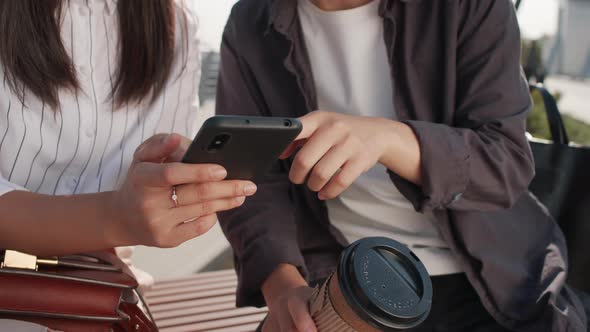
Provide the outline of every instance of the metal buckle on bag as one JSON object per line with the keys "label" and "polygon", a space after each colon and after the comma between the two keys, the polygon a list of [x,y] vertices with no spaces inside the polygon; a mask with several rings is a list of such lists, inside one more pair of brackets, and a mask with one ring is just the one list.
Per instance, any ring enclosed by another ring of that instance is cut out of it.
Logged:
{"label": "metal buckle on bag", "polygon": [[6,250],[5,253],[4,258],[0,265],[0,268],[11,268],[22,269],[37,270],[37,257],[35,256],[19,252],[18,251]]}
{"label": "metal buckle on bag", "polygon": [[38,270],[38,264],[45,265],[58,266],[58,260],[44,259],[38,259],[37,256],[31,255],[16,251],[10,250],[6,250],[3,260],[0,263],[0,268],[11,268],[15,269]]}

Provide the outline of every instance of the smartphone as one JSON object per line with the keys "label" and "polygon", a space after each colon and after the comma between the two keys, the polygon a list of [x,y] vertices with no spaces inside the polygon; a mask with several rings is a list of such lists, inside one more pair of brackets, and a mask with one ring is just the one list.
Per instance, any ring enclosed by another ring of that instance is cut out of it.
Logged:
{"label": "smartphone", "polygon": [[294,118],[263,117],[227,116],[215,116],[206,120],[187,151],[182,161],[186,163],[199,164],[217,164],[223,166],[228,172],[227,180],[248,180],[255,181],[263,177],[268,170],[281,154],[294,140],[302,130],[301,122]]}

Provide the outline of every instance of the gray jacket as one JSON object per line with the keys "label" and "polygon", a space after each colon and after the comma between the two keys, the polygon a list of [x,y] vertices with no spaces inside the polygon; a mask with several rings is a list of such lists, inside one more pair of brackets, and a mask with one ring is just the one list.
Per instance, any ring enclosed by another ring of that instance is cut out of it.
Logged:
{"label": "gray jacket", "polygon": [[[525,134],[525,119],[532,106],[528,87],[520,72],[520,38],[516,15],[511,0],[457,0],[437,1],[415,0],[382,0],[381,9],[390,64],[394,85],[394,103],[398,118],[413,128],[421,145],[423,186],[418,187],[391,173],[392,180],[418,211],[433,211],[443,236],[456,256],[487,309],[499,323],[515,331],[586,331],[586,318],[580,302],[565,284],[567,265],[566,245],[560,229],[542,206],[527,190],[534,173],[533,159]],[[314,80],[297,15],[296,0],[242,0],[234,7],[224,34],[221,52],[222,60],[217,105],[219,114],[278,116],[300,116],[317,108]],[[295,265],[310,281],[325,277],[334,269],[339,252],[346,242],[340,233],[330,224],[325,205],[305,187],[292,185],[287,177],[291,161],[277,162],[272,172],[259,186],[258,193],[241,208],[220,214],[221,225],[234,250],[239,281],[237,305],[264,305],[259,286],[280,262]]]}

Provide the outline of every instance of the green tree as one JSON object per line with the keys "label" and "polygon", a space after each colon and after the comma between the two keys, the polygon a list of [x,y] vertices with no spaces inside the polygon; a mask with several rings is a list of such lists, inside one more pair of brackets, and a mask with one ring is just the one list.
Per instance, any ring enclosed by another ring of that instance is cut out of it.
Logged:
{"label": "green tree", "polygon": [[[543,82],[545,77],[545,70],[542,59],[543,39],[529,41],[523,39],[522,46],[522,54],[521,59],[525,73],[529,82]],[[534,108],[527,120],[527,131],[536,138],[551,140],[551,136],[543,103],[542,98],[538,93],[533,93]],[[570,140],[575,143],[590,146],[590,124],[584,122],[562,113],[563,121]],[[558,91],[552,91],[558,103],[562,93]]]}
{"label": "green tree", "polygon": [[[543,105],[542,97],[536,92],[532,95],[535,107],[527,119],[527,131],[536,138],[551,140],[551,136],[546,115],[545,109]],[[563,121],[570,141],[578,144],[590,146],[590,125],[584,122],[570,116],[562,114]],[[555,95],[556,100],[559,101],[561,95],[558,91]]]}

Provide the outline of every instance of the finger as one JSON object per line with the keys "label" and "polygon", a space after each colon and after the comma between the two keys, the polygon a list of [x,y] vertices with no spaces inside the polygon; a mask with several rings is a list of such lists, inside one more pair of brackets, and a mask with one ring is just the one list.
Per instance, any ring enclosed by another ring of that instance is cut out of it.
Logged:
{"label": "finger", "polygon": [[330,181],[318,194],[318,198],[322,200],[326,200],[335,198],[347,189],[362,173],[366,171],[366,161],[360,160],[354,160],[356,161],[349,162],[344,165],[339,173],[333,177]]}
{"label": "finger", "polygon": [[182,223],[175,227],[173,231],[175,238],[179,239],[180,243],[183,243],[194,238],[202,235],[206,233],[216,224],[218,220],[216,214],[211,214],[199,218]]}
{"label": "finger", "polygon": [[298,152],[293,161],[290,172],[289,177],[292,182],[296,184],[302,184],[312,169],[323,156],[335,145],[340,141],[343,134],[342,132],[335,131],[329,128],[317,131]]}
{"label": "finger", "polygon": [[280,331],[279,324],[279,323],[276,318],[276,314],[275,316],[271,311],[263,323],[262,332],[271,332]]}
{"label": "finger", "polygon": [[297,331],[306,332],[316,332],[317,330],[314,322],[309,312],[308,304],[304,302],[301,298],[297,297],[291,297],[288,302],[288,309],[289,311]]}
{"label": "finger", "polygon": [[299,140],[308,138],[312,136],[321,126],[325,118],[325,113],[320,111],[314,111],[316,112],[311,112],[299,118],[302,125],[302,130],[295,140]]}
{"label": "finger", "polygon": [[289,311],[288,310],[280,310],[277,312],[277,316],[278,324],[280,328],[279,331],[284,332],[290,332],[297,331],[297,330],[294,323]]}
{"label": "finger", "polygon": [[293,143],[290,144],[281,155],[279,158],[281,159],[285,159],[291,156],[298,148],[302,146],[306,143],[307,139],[314,135],[315,132],[320,128],[322,121],[324,117],[322,112],[315,111],[307,114],[299,118],[302,124],[302,130],[296,138]]}
{"label": "finger", "polygon": [[340,144],[335,146],[324,155],[321,159],[314,167],[307,182],[308,186],[312,191],[319,192],[337,173],[340,169],[352,156],[352,150],[343,144]]}
{"label": "finger", "polygon": [[133,161],[134,163],[143,162],[149,162],[158,163],[169,157],[179,146],[181,138],[178,134],[158,134],[149,138],[140,145],[135,151]]}
{"label": "finger", "polygon": [[205,182],[206,183],[189,184],[177,186],[176,191],[178,198],[178,204],[182,206],[195,204],[201,202],[225,198],[247,196],[251,196],[256,192],[257,188],[255,184],[249,181],[227,180],[229,181]]}
{"label": "finger", "polygon": [[180,206],[171,210],[172,212],[171,221],[178,224],[204,216],[217,213],[217,212],[226,211],[241,206],[245,201],[245,197],[228,198],[209,201],[186,206]]}
{"label": "finger", "polygon": [[181,162],[188,149],[192,142],[191,140],[183,136],[179,136],[181,137],[179,146],[177,148],[167,159],[167,162]]}
{"label": "finger", "polygon": [[291,143],[279,157],[279,159],[283,160],[288,158],[294,154],[297,150],[307,142],[307,139],[300,139],[302,140],[298,140]]}
{"label": "finger", "polygon": [[135,166],[133,175],[137,183],[149,187],[161,187],[161,188],[190,183],[199,183],[223,180],[227,174],[224,168],[218,165],[202,164],[168,163],[161,164],[157,163],[140,163]]}

